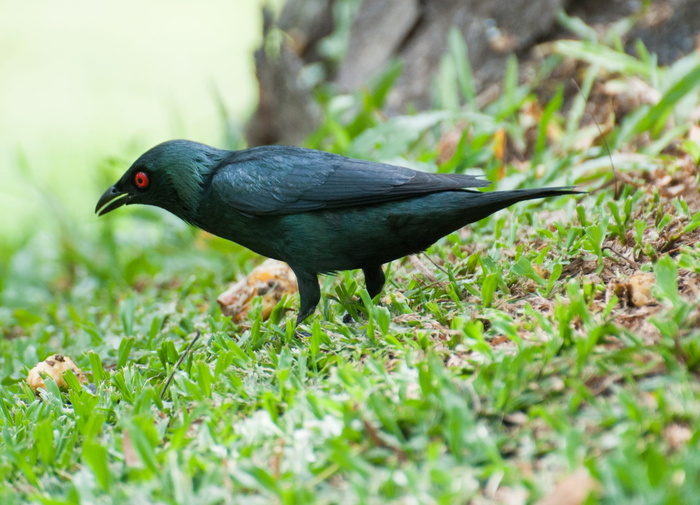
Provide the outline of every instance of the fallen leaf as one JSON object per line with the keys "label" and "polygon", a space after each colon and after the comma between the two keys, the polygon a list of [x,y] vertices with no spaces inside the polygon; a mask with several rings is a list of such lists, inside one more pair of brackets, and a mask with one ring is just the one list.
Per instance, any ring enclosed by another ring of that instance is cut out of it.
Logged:
{"label": "fallen leaf", "polygon": [[677,450],[685,446],[692,437],[692,431],[688,426],[676,423],[674,423],[665,427],[663,431],[663,437],[673,450]]}
{"label": "fallen leaf", "polygon": [[123,430],[122,446],[122,450],[124,457],[124,461],[127,467],[142,468],[143,464],[137,454],[135,450],[129,434],[128,430]]}
{"label": "fallen leaf", "polygon": [[253,299],[258,296],[262,297],[262,319],[266,320],[283,295],[296,293],[298,289],[296,277],[291,269],[286,263],[269,258],[256,268],[244,279],[230,286],[228,290],[221,294],[217,299],[223,314],[232,317],[235,322],[243,322],[252,306]]}
{"label": "fallen leaf", "polygon": [[498,160],[502,162],[504,158],[506,145],[506,132],[504,128],[500,128],[495,131],[494,136],[493,145],[494,157]]}
{"label": "fallen leaf", "polygon": [[437,143],[436,150],[437,148],[437,164],[441,165],[452,159],[456,152],[457,147],[463,135],[466,125],[459,125],[455,128],[451,129],[444,133]]}
{"label": "fallen leaf", "polygon": [[632,275],[629,279],[629,293],[630,301],[635,307],[640,307],[657,303],[651,292],[651,288],[655,285],[655,278],[654,274],[645,272],[640,272]]}
{"label": "fallen leaf", "polygon": [[503,487],[499,487],[494,496],[494,503],[505,505],[524,505],[527,503],[528,493],[526,489],[521,487],[515,488]]}
{"label": "fallen leaf", "polygon": [[537,505],[581,505],[591,493],[598,491],[599,485],[597,481],[591,477],[586,469],[580,468],[573,473],[559,481],[551,492],[546,496],[537,502]]}

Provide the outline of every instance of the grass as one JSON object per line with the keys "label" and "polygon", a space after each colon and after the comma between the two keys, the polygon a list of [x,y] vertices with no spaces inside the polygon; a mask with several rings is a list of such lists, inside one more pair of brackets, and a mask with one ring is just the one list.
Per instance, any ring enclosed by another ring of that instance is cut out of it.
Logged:
{"label": "grass", "polygon": [[[351,97],[319,93],[326,119],[308,145],[371,159],[394,161],[431,170],[462,171],[478,165],[499,188],[577,183],[590,194],[518,205],[451,235],[414,260],[395,261],[390,267],[381,305],[371,305],[355,272],[322,279],[324,299],[299,336],[283,309],[297,306],[296,297],[284,299],[269,321],[261,321],[255,310],[240,327],[221,315],[214,300],[228,282],[250,270],[258,259],[242,248],[191,229],[164,213],[140,208],[110,215],[94,225],[78,226],[54,204],[51,231],[29,231],[17,241],[0,243],[0,325],[4,337],[0,342],[0,501],[5,504],[170,503],[536,503],[562,503],[561,496],[579,497],[570,503],[694,503],[700,493],[700,386],[700,315],[697,310],[700,221],[697,120],[700,62],[695,54],[669,68],[659,68],[650,55],[626,56],[613,43],[569,42],[549,46],[539,73],[528,84],[517,84],[515,61],[510,62],[499,98],[485,105],[474,94],[461,48],[455,40],[437,81],[443,109],[386,119],[378,111],[398,72],[394,67],[364,92]],[[91,378],[88,386],[69,379],[70,390],[62,392],[50,382],[37,398],[23,381],[29,367],[56,351],[71,356]],[[104,164],[104,185],[124,168]],[[202,336],[178,368],[177,363],[197,332]],[[560,76],[574,74],[582,91]],[[346,324],[346,313],[359,314]]]}

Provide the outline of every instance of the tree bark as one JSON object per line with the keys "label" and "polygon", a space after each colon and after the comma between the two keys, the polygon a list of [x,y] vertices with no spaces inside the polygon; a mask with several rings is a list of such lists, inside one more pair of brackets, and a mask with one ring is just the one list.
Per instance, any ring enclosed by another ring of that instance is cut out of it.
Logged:
{"label": "tree bark", "polygon": [[[280,45],[269,44],[273,33],[271,17],[266,17],[265,42],[255,55],[259,85],[260,103],[247,129],[247,137],[250,145],[274,143],[298,144],[321,123],[321,111],[312,97],[316,84],[306,78],[305,70],[312,63],[323,67],[328,81],[337,84],[340,90],[351,93],[365,86],[396,58],[403,62],[403,69],[385,104],[385,113],[390,115],[403,113],[408,109],[426,110],[432,106],[433,85],[443,57],[448,52],[448,34],[455,28],[466,43],[477,93],[501,80],[506,58],[515,53],[521,61],[528,59],[530,50],[541,41],[572,36],[563,31],[556,22],[556,11],[563,9],[592,25],[608,24],[638,11],[641,3],[618,0],[511,0],[507,2],[488,0],[362,0],[351,28],[346,55],[337,66],[325,60],[320,49],[323,40],[335,30],[334,10],[340,0],[289,0],[275,24],[288,35]],[[696,0],[656,0],[630,36],[630,51],[635,38],[641,38],[650,50],[658,55],[660,63],[666,64],[693,50],[699,42],[700,22],[700,3]]]}

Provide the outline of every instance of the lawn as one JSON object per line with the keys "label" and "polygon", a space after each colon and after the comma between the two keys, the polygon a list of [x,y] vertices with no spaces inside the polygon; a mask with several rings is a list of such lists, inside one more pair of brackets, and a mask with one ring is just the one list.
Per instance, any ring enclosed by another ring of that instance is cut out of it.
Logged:
{"label": "lawn", "polygon": [[[222,315],[215,298],[262,260],[241,247],[192,229],[159,210],[129,207],[88,225],[78,224],[49,196],[57,224],[0,244],[0,325],[2,333],[0,360],[0,502],[49,504],[402,503],[469,504],[697,503],[700,492],[700,314],[697,301],[700,295],[700,196],[697,183],[700,154],[700,57],[695,53],[664,69],[640,45],[637,56],[625,55],[614,41],[555,42],[544,47],[539,69],[528,83],[518,83],[516,60],[510,60],[498,99],[485,104],[474,94],[460,44],[453,44],[436,82],[440,98],[435,110],[386,119],[379,111],[397,73],[391,68],[366,90],[353,96],[319,95],[326,119],[307,146],[435,171],[482,171],[497,189],[576,184],[588,194],[519,204],[447,237],[421,255],[391,263],[380,304],[370,304],[357,271],[323,277],[320,309],[297,330],[293,322],[297,296],[286,296],[264,322],[259,301],[241,325]],[[84,385],[68,374],[66,391],[49,380],[37,396],[24,381],[29,368],[56,352],[73,358],[88,378]],[[127,168],[122,162],[102,163],[94,199]]]}

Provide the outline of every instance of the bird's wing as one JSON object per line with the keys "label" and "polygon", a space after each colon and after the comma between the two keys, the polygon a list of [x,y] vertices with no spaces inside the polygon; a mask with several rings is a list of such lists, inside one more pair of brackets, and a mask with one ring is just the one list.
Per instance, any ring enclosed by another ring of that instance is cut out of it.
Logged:
{"label": "bird's wing", "polygon": [[282,146],[267,146],[234,152],[214,169],[211,181],[212,189],[224,202],[242,212],[253,215],[293,214],[312,210],[338,208],[381,203],[440,191],[489,186],[489,182],[473,176],[460,174],[430,174],[402,167],[348,158],[320,151]]}

